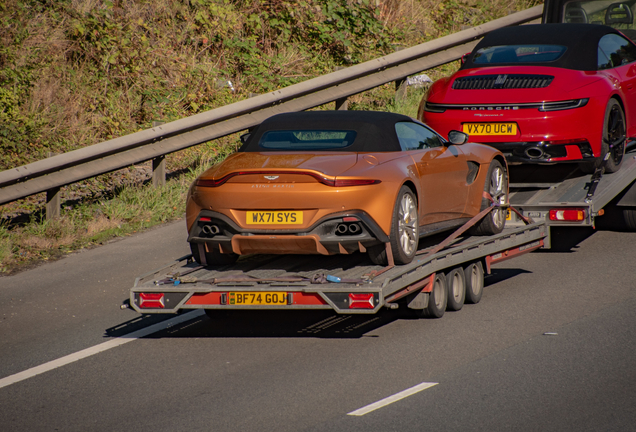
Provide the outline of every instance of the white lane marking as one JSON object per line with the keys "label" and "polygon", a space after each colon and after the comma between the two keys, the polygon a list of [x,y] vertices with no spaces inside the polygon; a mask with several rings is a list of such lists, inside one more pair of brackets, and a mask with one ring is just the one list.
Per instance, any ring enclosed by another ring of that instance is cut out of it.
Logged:
{"label": "white lane marking", "polygon": [[424,390],[434,386],[439,383],[430,383],[424,382],[417,385],[376,402],[349,413],[347,414],[353,416],[361,416],[378,409],[393,403],[417,393]]}
{"label": "white lane marking", "polygon": [[2,388],[63,366],[116,347],[179,324],[193,319],[205,314],[204,310],[196,310],[198,311],[189,312],[161,322],[103,343],[77,352],[9,376],[0,379],[0,388]]}

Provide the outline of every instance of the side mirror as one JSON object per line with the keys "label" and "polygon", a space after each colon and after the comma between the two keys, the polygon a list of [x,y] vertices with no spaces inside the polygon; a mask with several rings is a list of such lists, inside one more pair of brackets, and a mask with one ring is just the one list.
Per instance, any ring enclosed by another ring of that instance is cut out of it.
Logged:
{"label": "side mirror", "polygon": [[243,144],[245,144],[247,142],[251,135],[252,134],[248,132],[240,136],[240,139]]}
{"label": "side mirror", "polygon": [[448,135],[448,141],[455,145],[460,145],[465,143],[468,141],[469,135],[465,133],[455,130],[451,130]]}
{"label": "side mirror", "polygon": [[470,52],[463,55],[462,56],[460,60],[460,61],[462,65],[465,64],[468,58],[471,53]]}

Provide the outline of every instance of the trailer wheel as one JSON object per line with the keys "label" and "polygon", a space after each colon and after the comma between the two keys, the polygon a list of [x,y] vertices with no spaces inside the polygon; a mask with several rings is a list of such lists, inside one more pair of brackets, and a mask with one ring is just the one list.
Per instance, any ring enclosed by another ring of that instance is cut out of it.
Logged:
{"label": "trailer wheel", "polygon": [[[489,193],[495,202],[501,205],[508,204],[508,176],[504,168],[499,161],[493,160],[490,164],[484,187],[484,191]],[[506,210],[501,207],[497,207],[492,210],[479,222],[471,229],[471,233],[475,235],[492,235],[500,233],[505,227]],[[487,199],[483,197],[481,208],[483,210],[490,206],[491,202]]]}
{"label": "trailer wheel", "polygon": [[470,264],[464,268],[466,288],[466,297],[465,299],[466,303],[475,304],[479,303],[483,294],[484,280],[484,274],[482,262],[478,261]]}
{"label": "trailer wheel", "polygon": [[454,311],[460,311],[464,305],[466,293],[465,275],[463,267],[458,267],[451,270],[446,276],[447,288],[448,292],[447,297],[447,310]]}
{"label": "trailer wheel", "polygon": [[[412,261],[418,249],[419,235],[419,225],[417,200],[411,189],[403,185],[399,192],[394,208],[390,236],[390,242],[395,264],[407,264]],[[367,252],[369,257],[374,264],[379,265],[388,265],[388,259],[386,253],[386,246],[384,244],[376,246],[370,247]]]}
{"label": "trailer wheel", "polygon": [[447,306],[448,294],[445,273],[438,273],[436,276],[431,293],[430,293],[427,307],[422,310],[422,316],[430,318],[440,318],[443,316]]}
{"label": "trailer wheel", "polygon": [[[219,251],[214,250],[210,251],[205,251],[205,247],[202,243],[203,247],[205,259],[205,265],[209,266],[230,265],[236,262],[238,258],[238,255],[233,253],[224,254]],[[190,247],[191,251],[193,257],[196,262],[203,265],[202,259],[199,247],[200,243],[190,243]]]}
{"label": "trailer wheel", "polygon": [[623,216],[625,224],[626,229],[630,231],[636,231],[636,208],[632,207],[628,208],[623,208]]}

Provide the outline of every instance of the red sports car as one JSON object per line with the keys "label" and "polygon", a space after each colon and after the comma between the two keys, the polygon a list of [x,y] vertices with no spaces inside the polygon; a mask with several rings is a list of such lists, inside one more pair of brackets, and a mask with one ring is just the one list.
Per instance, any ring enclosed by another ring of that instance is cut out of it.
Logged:
{"label": "red sports car", "polygon": [[621,165],[627,140],[632,141],[636,135],[636,46],[618,31],[608,26],[591,24],[542,24],[505,28],[491,32],[480,41],[472,53],[466,56],[460,70],[449,78],[440,79],[432,85],[420,106],[419,118],[443,135],[454,129],[470,134],[470,141],[488,144],[503,152],[509,163],[539,163],[578,162],[585,172],[592,172],[606,156],[605,172],[616,172]]}

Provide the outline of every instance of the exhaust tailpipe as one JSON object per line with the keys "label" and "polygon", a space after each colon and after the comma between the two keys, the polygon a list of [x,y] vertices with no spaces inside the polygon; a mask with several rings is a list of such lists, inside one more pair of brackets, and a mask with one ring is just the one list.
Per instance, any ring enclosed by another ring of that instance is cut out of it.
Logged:
{"label": "exhaust tailpipe", "polygon": [[349,225],[348,230],[350,234],[355,235],[361,232],[361,228],[357,223],[353,223]]}
{"label": "exhaust tailpipe", "polygon": [[337,225],[336,230],[337,234],[343,235],[347,233],[349,229],[348,228],[346,224],[342,223]]}
{"label": "exhaust tailpipe", "polygon": [[204,225],[202,228],[202,232],[208,235],[215,235],[220,233],[220,230],[218,226],[214,225]]}
{"label": "exhaust tailpipe", "polygon": [[544,152],[541,148],[534,146],[525,149],[524,152],[527,157],[531,159],[536,159],[544,157]]}

